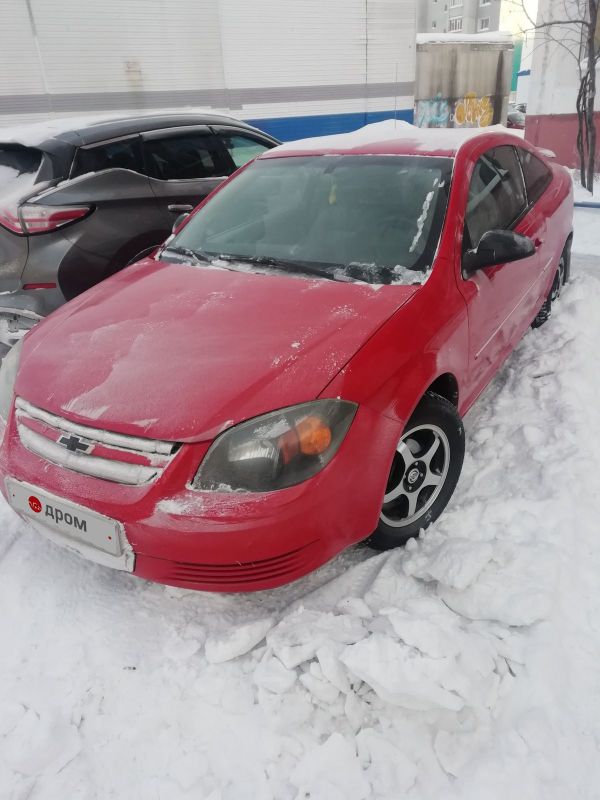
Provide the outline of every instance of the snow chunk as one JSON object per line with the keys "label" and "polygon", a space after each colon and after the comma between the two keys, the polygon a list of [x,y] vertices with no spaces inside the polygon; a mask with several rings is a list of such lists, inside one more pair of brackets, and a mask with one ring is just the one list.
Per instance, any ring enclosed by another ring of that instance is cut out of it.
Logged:
{"label": "snow chunk", "polygon": [[555,588],[558,575],[556,556],[533,547],[506,544],[503,548],[497,547],[494,561],[489,563],[474,583],[462,589],[439,585],[438,594],[451,609],[467,618],[496,620],[512,626],[530,625],[548,617],[552,603],[552,594]]}
{"label": "snow chunk", "polygon": [[274,623],[271,617],[253,621],[228,630],[221,634],[213,634],[207,638],[205,648],[206,659],[213,664],[229,661],[247,653],[263,640]]}
{"label": "snow chunk", "polygon": [[423,548],[412,554],[411,558],[404,564],[404,573],[427,581],[434,580],[438,581],[446,586],[458,589],[465,589],[474,582],[488,563],[493,559],[493,549],[491,544],[484,542],[477,542],[462,538],[454,538],[445,540],[431,552]]}
{"label": "snow chunk", "polygon": [[366,774],[377,797],[401,797],[414,785],[417,774],[416,764],[412,761],[393,743],[370,728],[366,728],[359,733],[356,738],[359,758],[366,770]]}
{"label": "snow chunk", "polygon": [[256,685],[271,692],[278,694],[284,694],[290,690],[296,681],[297,675],[295,670],[287,669],[276,656],[268,649],[254,672],[253,678]]}
{"label": "snow chunk", "polygon": [[267,636],[268,644],[286,667],[291,669],[314,657],[318,649],[329,642],[338,642],[344,644],[351,644],[357,642],[365,636],[366,631],[361,621],[348,615],[335,615],[301,608],[282,620]]}
{"label": "snow chunk", "polygon": [[290,781],[298,790],[298,797],[310,797],[310,800],[366,800],[371,794],[369,784],[363,772],[353,747],[338,733],[333,733],[325,743],[307,752],[301,759],[290,776]]}
{"label": "snow chunk", "polygon": [[351,672],[370,686],[382,700],[411,709],[419,710],[444,709],[458,711],[464,706],[464,702],[458,695],[443,688],[439,682],[446,668],[445,663],[432,659],[421,657],[408,647],[397,642],[382,634],[374,633],[369,638],[350,646],[342,653],[341,660]]}

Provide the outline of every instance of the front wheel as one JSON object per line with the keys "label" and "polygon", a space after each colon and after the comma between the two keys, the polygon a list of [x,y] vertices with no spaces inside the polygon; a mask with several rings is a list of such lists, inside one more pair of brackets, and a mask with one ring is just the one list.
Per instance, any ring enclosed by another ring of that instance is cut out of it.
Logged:
{"label": "front wheel", "polygon": [[376,549],[388,549],[404,544],[439,517],[450,500],[459,478],[463,462],[465,449],[464,432],[462,421],[454,405],[439,395],[428,392],[413,414],[397,446],[386,488],[378,525],[369,542]]}

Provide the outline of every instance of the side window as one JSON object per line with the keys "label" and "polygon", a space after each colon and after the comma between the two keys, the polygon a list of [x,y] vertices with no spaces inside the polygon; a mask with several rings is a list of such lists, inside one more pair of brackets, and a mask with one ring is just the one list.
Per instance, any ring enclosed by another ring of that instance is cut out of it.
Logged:
{"label": "side window", "polygon": [[527,193],[528,203],[535,203],[541,196],[551,181],[552,176],[550,171],[542,161],[528,151],[521,148],[517,148],[523,171]]}
{"label": "side window", "polygon": [[270,148],[266,144],[262,143],[255,139],[245,135],[237,134],[228,135],[221,131],[220,136],[236,168],[240,167]]}
{"label": "side window", "polygon": [[137,172],[142,172],[141,163],[141,154],[139,138],[137,137],[78,149],[71,172],[71,178],[91,172],[98,172],[109,169],[120,168],[131,170]]}
{"label": "side window", "polygon": [[511,228],[526,207],[525,192],[518,159],[513,146],[501,146],[485,153],[476,163],[471,182],[467,206],[463,244],[464,249],[476,247],[484,233],[489,230]]}
{"label": "side window", "polygon": [[220,160],[217,142],[211,134],[190,133],[180,135],[149,139],[144,143],[146,164],[150,175],[163,180],[180,180],[219,177],[225,175],[225,170]]}

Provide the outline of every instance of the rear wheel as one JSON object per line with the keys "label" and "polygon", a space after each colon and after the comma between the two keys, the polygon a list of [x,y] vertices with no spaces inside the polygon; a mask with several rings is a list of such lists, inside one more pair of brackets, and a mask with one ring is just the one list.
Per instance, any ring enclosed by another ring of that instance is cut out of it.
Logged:
{"label": "rear wheel", "polygon": [[379,549],[388,549],[404,544],[439,517],[450,499],[458,481],[464,457],[464,430],[461,419],[454,405],[437,394],[428,392],[411,417],[396,449],[389,476],[378,526],[369,543]]}
{"label": "rear wheel", "polygon": [[568,269],[570,249],[570,241],[562,254],[554,278],[552,286],[548,295],[532,323],[533,328],[541,327],[550,317],[552,310],[552,304],[558,300],[564,286],[568,279]]}

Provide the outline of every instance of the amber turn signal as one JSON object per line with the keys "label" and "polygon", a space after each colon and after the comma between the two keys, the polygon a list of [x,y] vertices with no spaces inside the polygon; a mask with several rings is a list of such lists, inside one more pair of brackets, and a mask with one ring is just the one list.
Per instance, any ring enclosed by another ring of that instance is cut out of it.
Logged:
{"label": "amber turn signal", "polygon": [[324,453],[330,445],[332,440],[332,433],[330,427],[318,416],[309,416],[298,421],[294,427],[280,437],[278,444],[284,463],[288,463],[299,454],[315,456]]}

